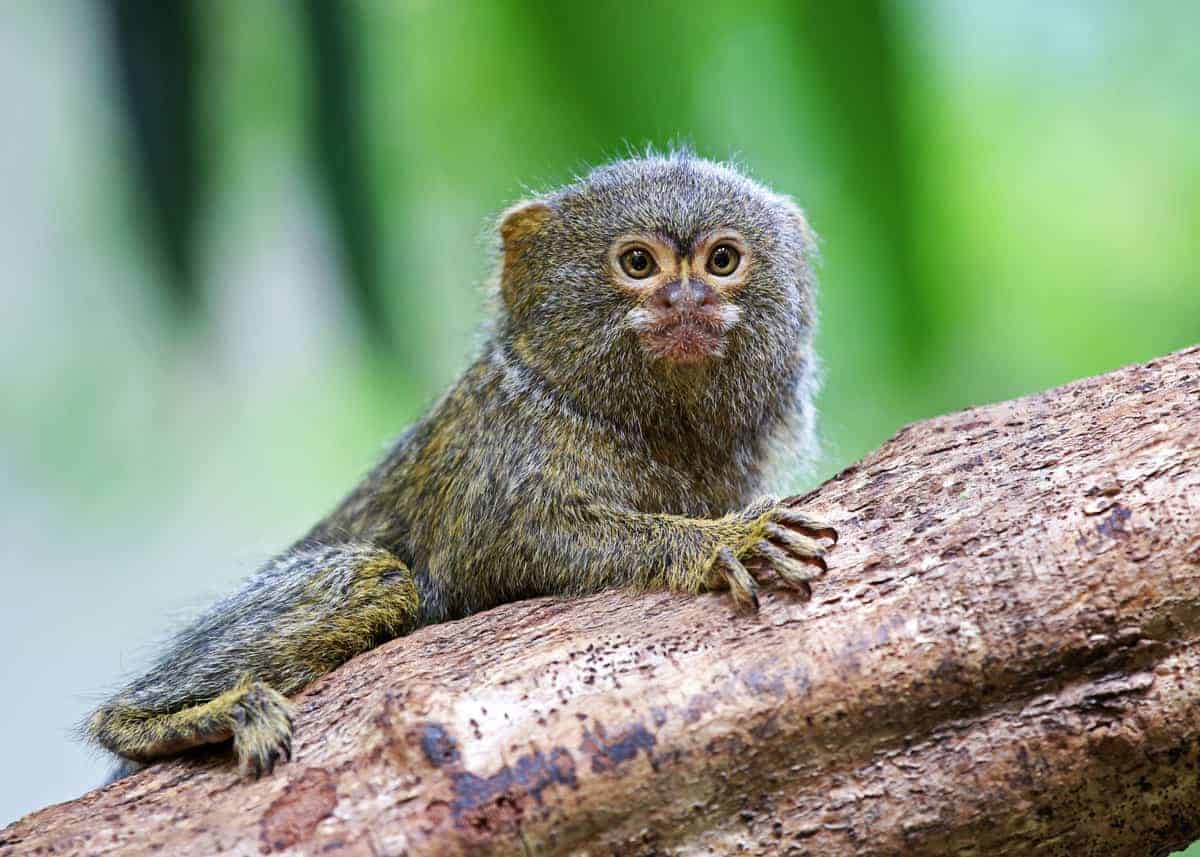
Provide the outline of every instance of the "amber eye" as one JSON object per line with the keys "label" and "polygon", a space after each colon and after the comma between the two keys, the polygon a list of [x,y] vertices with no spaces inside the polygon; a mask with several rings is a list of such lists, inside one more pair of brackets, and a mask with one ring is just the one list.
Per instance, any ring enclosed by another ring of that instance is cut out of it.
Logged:
{"label": "amber eye", "polygon": [[651,275],[656,267],[654,260],[650,253],[642,248],[635,247],[627,250],[620,255],[620,263],[623,271],[633,279],[643,279]]}
{"label": "amber eye", "polygon": [[735,248],[728,244],[721,244],[714,248],[708,257],[707,268],[710,273],[720,276],[727,276],[731,274],[738,268],[740,261],[740,254]]}

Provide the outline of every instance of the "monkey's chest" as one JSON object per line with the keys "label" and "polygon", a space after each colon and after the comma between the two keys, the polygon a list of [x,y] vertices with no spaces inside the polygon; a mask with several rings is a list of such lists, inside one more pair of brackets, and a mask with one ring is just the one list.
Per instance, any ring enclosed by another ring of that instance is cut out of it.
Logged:
{"label": "monkey's chest", "polygon": [[758,480],[754,474],[729,462],[695,462],[688,465],[671,462],[647,461],[644,466],[639,478],[633,482],[634,494],[630,499],[630,505],[642,512],[700,517],[716,517],[741,508],[759,492]]}

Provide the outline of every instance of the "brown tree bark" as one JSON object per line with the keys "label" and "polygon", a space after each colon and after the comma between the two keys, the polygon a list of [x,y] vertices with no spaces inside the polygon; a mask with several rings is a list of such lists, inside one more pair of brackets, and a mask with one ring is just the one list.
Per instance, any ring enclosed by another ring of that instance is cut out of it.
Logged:
{"label": "brown tree bark", "polygon": [[0,853],[249,854],[273,852],[414,855],[539,854],[1065,854],[1142,855],[1167,853],[1200,835],[1200,350],[1194,349],[1020,400],[953,414],[908,427],[873,454],[813,492],[810,504],[836,520],[843,538],[810,602],[780,590],[765,592],[758,616],[737,617],[727,597],[608,593],[580,600],[530,600],[422,631],[363,655],[299,695],[296,759],[259,782],[238,782],[224,750],[164,764],[70,802],[34,813],[0,832]]}

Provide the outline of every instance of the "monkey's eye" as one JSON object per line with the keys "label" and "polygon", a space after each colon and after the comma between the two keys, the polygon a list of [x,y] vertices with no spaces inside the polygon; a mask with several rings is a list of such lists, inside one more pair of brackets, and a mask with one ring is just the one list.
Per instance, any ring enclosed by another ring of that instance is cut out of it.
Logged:
{"label": "monkey's eye", "polygon": [[740,263],[740,253],[732,246],[728,244],[721,244],[714,248],[708,257],[707,268],[710,273],[719,276],[728,276],[736,270]]}
{"label": "monkey's eye", "polygon": [[623,271],[633,279],[643,279],[651,275],[657,269],[653,258],[649,252],[642,248],[635,247],[627,250],[620,255],[620,263]]}

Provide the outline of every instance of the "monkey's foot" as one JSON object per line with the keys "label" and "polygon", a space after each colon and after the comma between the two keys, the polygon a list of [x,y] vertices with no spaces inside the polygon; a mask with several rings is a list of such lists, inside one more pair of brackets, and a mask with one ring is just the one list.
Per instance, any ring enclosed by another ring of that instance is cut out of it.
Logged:
{"label": "monkey's foot", "polygon": [[768,497],[758,501],[746,511],[750,530],[736,546],[723,546],[719,548],[709,568],[709,583],[716,588],[728,588],[740,610],[751,612],[758,610],[756,573],[770,569],[806,599],[811,597],[811,581],[827,572],[826,549],[817,539],[828,538],[836,545],[837,533],[830,523],[797,507],[798,496],[780,501]]}
{"label": "monkey's foot", "polygon": [[277,762],[291,758],[293,724],[290,704],[284,696],[263,682],[249,681],[242,686],[230,705],[230,713],[233,723],[233,741],[241,775],[257,778],[272,772]]}

